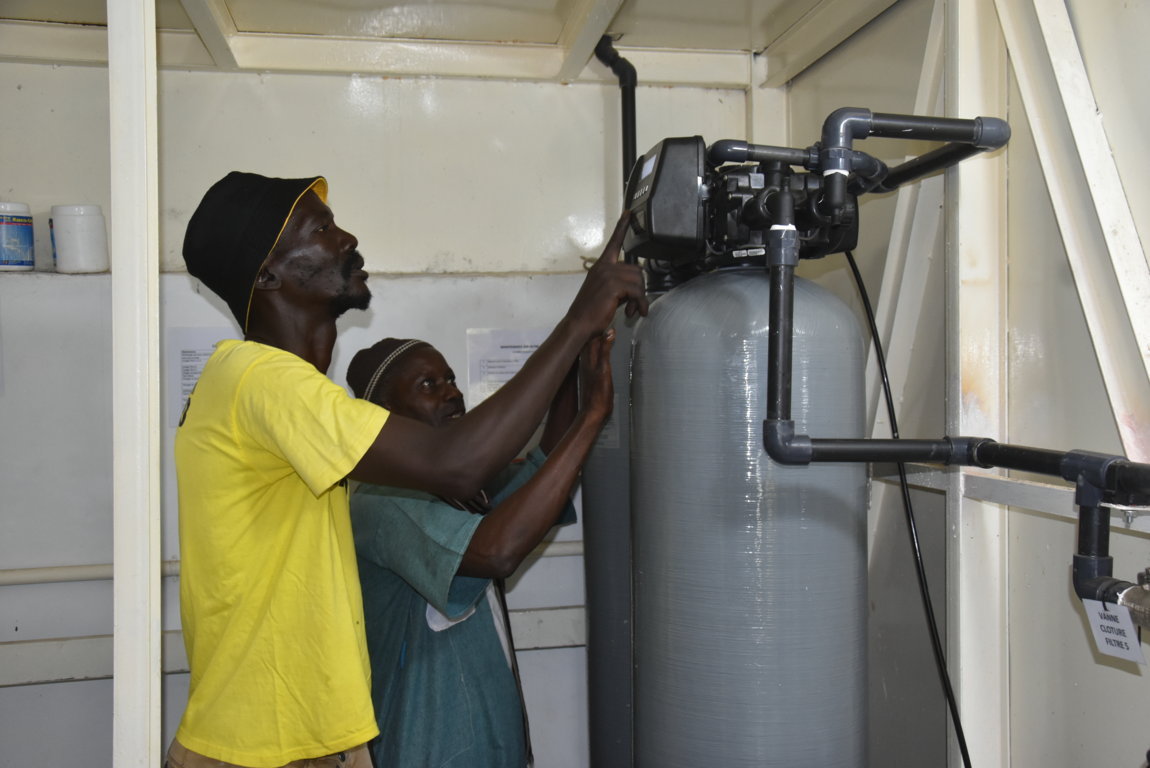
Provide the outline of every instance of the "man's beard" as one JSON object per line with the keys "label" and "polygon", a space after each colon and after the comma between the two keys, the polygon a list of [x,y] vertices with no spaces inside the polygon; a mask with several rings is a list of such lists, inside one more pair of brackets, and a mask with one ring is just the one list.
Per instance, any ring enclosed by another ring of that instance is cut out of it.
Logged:
{"label": "man's beard", "polygon": [[345,291],[333,298],[329,305],[331,313],[333,318],[338,318],[347,311],[352,309],[365,310],[369,307],[372,296],[370,290],[358,295],[354,295],[345,290]]}
{"label": "man's beard", "polygon": [[[337,318],[350,309],[366,310],[369,306],[371,299],[371,291],[365,287],[363,294],[354,295],[350,291],[351,279],[351,273],[357,269],[362,262],[362,258],[349,258],[340,270],[345,281],[344,288],[342,292],[332,299],[329,306],[333,318]],[[358,257],[358,251],[352,255]]]}

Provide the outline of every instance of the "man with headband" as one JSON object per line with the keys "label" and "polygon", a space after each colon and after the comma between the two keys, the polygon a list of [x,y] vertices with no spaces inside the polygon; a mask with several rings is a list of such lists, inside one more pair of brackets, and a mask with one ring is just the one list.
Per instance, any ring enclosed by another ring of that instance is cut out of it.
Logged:
{"label": "man with headband", "polygon": [[561,321],[516,377],[465,417],[438,429],[355,398],[326,377],[336,334],[336,319],[348,309],[368,307],[370,293],[356,238],[335,225],[323,177],[283,179],[233,171],[210,188],[189,221],[183,251],[189,272],[224,300],[240,325],[244,339],[219,342],[187,403],[174,441],[180,510],[181,616],[191,675],[188,703],[167,759],[172,767],[370,766],[365,744],[378,733],[372,710],[362,608],[349,516],[346,477],[375,484],[422,489],[453,498],[470,498],[517,454],[534,430],[584,344],[607,328],[619,303],[646,313],[641,274],[617,259],[626,219],[618,227]]}
{"label": "man with headband", "polygon": [[[402,768],[419,765],[465,765],[469,768],[522,768],[533,763],[503,584],[554,525],[573,522],[575,512],[569,501],[582,465],[613,403],[609,358],[613,331],[589,342],[578,367],[579,388],[574,369],[553,402],[539,445],[472,499],[455,499],[418,491],[362,484],[352,493],[351,510],[363,592],[375,711],[381,734],[372,747],[376,768]],[[466,409],[452,369],[435,348],[419,340],[385,339],[355,354],[346,377],[355,394],[388,410],[438,427],[462,417]]]}

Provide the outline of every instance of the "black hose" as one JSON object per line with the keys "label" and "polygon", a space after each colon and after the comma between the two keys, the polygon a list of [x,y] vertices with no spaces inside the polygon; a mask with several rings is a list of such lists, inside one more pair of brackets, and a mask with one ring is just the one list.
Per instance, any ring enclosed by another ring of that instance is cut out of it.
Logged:
{"label": "black hose", "polygon": [[[897,466],[902,496],[913,553],[920,592],[925,612],[936,666],[955,728],[956,735],[965,768],[970,768],[971,762],[965,736],[948,672],[945,658],[930,597],[926,574],[911,500],[905,464],[898,461]],[[896,414],[882,345],[870,300],[852,252],[846,250],[845,255],[853,275],[863,304],[876,353],[876,359],[881,376],[893,440],[899,438]]]}

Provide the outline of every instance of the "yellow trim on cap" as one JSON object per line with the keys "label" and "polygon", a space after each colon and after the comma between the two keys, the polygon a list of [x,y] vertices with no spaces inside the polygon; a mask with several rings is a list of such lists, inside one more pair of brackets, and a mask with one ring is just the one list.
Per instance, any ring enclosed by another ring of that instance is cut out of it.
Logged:
{"label": "yellow trim on cap", "polygon": [[[316,178],[311,185],[299,194],[286,215],[280,229],[267,253],[257,273],[261,270],[274,250],[291,216],[302,197],[310,191],[314,190],[323,203],[327,204],[328,186],[327,179],[321,176]],[[255,281],[253,280],[248,299],[242,331],[246,336],[250,315],[251,303],[254,296]]]}

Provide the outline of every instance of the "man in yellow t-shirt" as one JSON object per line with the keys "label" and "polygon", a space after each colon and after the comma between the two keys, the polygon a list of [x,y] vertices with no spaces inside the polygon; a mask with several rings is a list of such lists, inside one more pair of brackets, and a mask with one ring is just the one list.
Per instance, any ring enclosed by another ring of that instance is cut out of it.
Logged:
{"label": "man in yellow t-shirt", "polygon": [[365,742],[376,736],[359,585],[350,527],[346,478],[423,490],[448,497],[469,498],[527,442],[585,342],[608,327],[619,304],[646,313],[641,274],[617,259],[626,225],[625,215],[558,326],[518,374],[487,401],[451,424],[436,428],[353,398],[327,378],[338,318],[345,310],[366,308],[371,298],[357,239],[334,224],[324,178],[281,179],[234,171],[208,190],[189,223],[183,247],[188,270],[227,303],[244,332],[244,340],[219,343],[183,412],[175,447],[180,509],[181,611],[191,677],[188,705],[167,758],[171,768],[315,766],[370,767]]}

